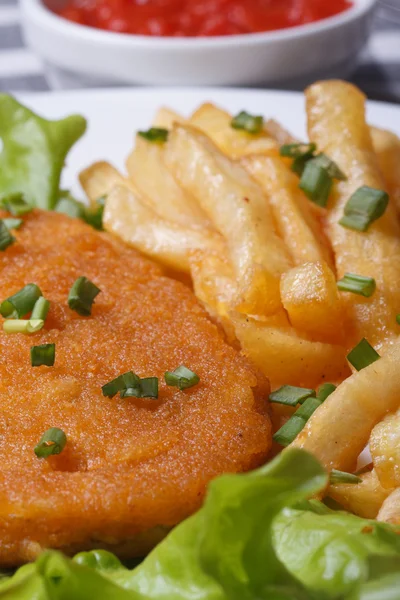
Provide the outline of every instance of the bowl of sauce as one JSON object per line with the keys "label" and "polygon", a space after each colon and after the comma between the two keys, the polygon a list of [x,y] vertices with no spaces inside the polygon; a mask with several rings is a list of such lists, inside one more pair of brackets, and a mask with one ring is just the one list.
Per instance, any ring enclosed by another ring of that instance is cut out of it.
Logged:
{"label": "bowl of sauce", "polygon": [[136,35],[143,35],[160,37],[211,37],[249,34],[280,30],[316,22],[339,14],[349,9],[352,5],[351,0],[146,0],[94,0],[90,2],[83,0],[67,0],[64,6],[54,12],[75,23],[104,30]]}
{"label": "bowl of sauce", "polygon": [[129,84],[203,86],[209,85],[264,86],[298,89],[318,78],[346,77],[370,34],[373,12],[378,0],[21,0],[22,20],[26,40],[45,62],[50,82],[54,88],[70,88]]}

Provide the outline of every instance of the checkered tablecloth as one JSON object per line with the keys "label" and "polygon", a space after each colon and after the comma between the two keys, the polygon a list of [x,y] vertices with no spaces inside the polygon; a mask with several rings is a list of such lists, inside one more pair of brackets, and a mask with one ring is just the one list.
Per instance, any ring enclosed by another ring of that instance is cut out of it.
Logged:
{"label": "checkered tablecloth", "polygon": [[[352,80],[367,93],[370,98],[396,102],[400,102],[400,0],[380,0],[375,19],[375,24],[373,34],[366,49],[360,55],[359,64],[353,76]],[[18,0],[0,0],[0,91],[12,92],[31,91],[41,91],[49,89],[40,60],[28,49],[24,45],[19,22]]]}

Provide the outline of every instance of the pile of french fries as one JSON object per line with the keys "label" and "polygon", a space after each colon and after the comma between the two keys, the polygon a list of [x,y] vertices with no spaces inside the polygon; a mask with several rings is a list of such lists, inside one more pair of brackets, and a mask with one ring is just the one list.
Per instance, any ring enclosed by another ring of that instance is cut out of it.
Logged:
{"label": "pile of french fries", "polygon": [[[346,179],[335,183],[326,209],[313,204],[299,188],[299,178],[291,169],[291,160],[280,155],[280,146],[295,141],[278,122],[265,120],[261,131],[255,135],[231,127],[232,115],[211,104],[204,104],[187,119],[164,107],[158,111],[152,126],[168,130],[168,140],[157,144],[137,135],[135,145],[126,162],[126,174],[122,174],[106,162],[95,163],[80,174],[80,180],[91,204],[105,195],[104,228],[165,267],[167,272],[193,285],[194,292],[214,320],[222,326],[229,341],[240,345],[242,352],[269,377],[273,389],[285,384],[316,389],[323,382],[333,382],[339,386],[315,412],[292,444],[313,452],[329,470],[336,469],[354,472],[361,452],[369,442],[371,461],[356,484],[331,484],[326,493],[348,510],[365,517],[400,523],[400,346],[397,342],[400,329],[395,317],[400,311],[400,141],[393,133],[368,126],[365,116],[365,98],[357,88],[340,80],[315,83],[305,92],[309,139],[346,174]],[[387,191],[391,197],[386,213],[365,232],[354,231],[338,224],[348,199],[361,185]],[[346,272],[375,278],[377,291],[369,298],[338,290],[337,282]],[[359,372],[353,372],[345,356],[362,338],[366,338],[382,357]],[[274,427],[278,429],[294,410],[276,405],[271,406]]]}

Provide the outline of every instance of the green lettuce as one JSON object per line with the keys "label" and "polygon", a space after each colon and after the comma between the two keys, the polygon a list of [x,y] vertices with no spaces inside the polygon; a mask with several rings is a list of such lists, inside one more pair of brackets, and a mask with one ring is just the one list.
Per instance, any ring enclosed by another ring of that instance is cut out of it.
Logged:
{"label": "green lettuce", "polygon": [[312,456],[298,449],[291,449],[284,452],[270,463],[253,472],[242,475],[223,475],[210,484],[206,501],[199,511],[174,529],[139,566],[132,570],[125,568],[116,557],[105,551],[83,552],[71,560],[54,551],[47,551],[33,564],[22,567],[9,579],[0,580],[0,599],[11,598],[18,600],[292,600],[400,600],[400,538],[396,530],[386,525],[327,508],[323,503],[308,499],[323,490],[328,482],[327,473]]}
{"label": "green lettuce", "polygon": [[34,113],[11,96],[4,94],[0,94],[0,138],[2,146],[0,150],[0,196],[16,192],[22,192],[27,202],[32,205],[44,209],[54,209],[59,197],[60,178],[67,154],[75,142],[82,136],[86,129],[86,121],[82,116],[72,115],[64,119],[56,121],[50,121],[42,118]]}

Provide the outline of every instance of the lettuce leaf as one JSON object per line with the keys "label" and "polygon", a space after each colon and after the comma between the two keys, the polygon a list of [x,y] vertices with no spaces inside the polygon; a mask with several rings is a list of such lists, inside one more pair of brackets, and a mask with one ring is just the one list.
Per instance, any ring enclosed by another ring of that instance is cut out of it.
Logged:
{"label": "lettuce leaf", "polygon": [[54,551],[45,552],[33,565],[25,565],[10,579],[0,582],[0,599],[11,598],[18,600],[249,600],[400,600],[400,538],[396,530],[384,524],[359,518],[347,513],[331,510],[321,503],[308,499],[322,491],[327,483],[327,475],[319,463],[310,455],[298,448],[285,451],[268,465],[245,475],[224,475],[212,482],[204,505],[197,513],[175,528],[139,566],[132,570],[127,569],[110,553],[103,551],[81,553],[71,560]]}
{"label": "lettuce leaf", "polygon": [[22,192],[27,202],[32,205],[44,209],[51,209],[55,207],[58,199],[61,173],[67,154],[75,142],[82,136],[86,129],[86,121],[82,116],[72,115],[64,119],[56,121],[50,121],[42,118],[20,103],[14,98],[6,94],[0,94],[0,196],[15,192]]}

